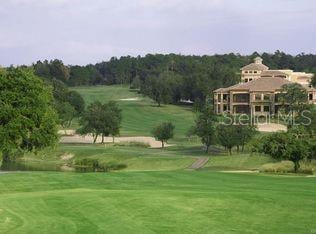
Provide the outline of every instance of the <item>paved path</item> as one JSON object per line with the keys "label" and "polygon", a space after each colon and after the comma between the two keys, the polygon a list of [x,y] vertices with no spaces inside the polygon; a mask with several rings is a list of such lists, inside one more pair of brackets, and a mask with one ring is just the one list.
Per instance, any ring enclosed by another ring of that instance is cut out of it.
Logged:
{"label": "paved path", "polygon": [[199,169],[201,168],[208,162],[209,158],[210,157],[199,157],[192,165],[188,167],[188,169],[193,170]]}

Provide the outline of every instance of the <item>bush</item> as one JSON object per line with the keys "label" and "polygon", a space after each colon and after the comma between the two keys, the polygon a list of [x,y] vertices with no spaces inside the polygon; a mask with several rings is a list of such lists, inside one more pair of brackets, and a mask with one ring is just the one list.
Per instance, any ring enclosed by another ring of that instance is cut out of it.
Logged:
{"label": "bush", "polygon": [[[294,172],[293,167],[293,162],[289,161],[280,161],[282,162],[264,164],[264,165],[259,168],[260,173],[261,172],[278,173],[292,173]],[[307,174],[312,175],[316,173],[316,167],[315,163],[305,162],[303,162],[298,172],[303,174]]]}
{"label": "bush", "polygon": [[83,159],[79,159],[74,161],[74,164],[76,171],[83,172],[89,172],[104,171],[102,167],[99,163],[97,159],[89,159],[85,158]]}
{"label": "bush", "polygon": [[97,159],[89,159],[86,158],[82,159],[74,161],[74,166],[77,172],[108,172],[114,170],[121,170],[127,168],[127,165],[121,163],[111,162],[107,164],[100,163]]}
{"label": "bush", "polygon": [[116,170],[121,170],[127,168],[127,165],[125,164],[113,162],[110,162],[106,165],[107,171]]}
{"label": "bush", "polygon": [[293,163],[290,161],[283,161],[275,163],[270,163],[262,165],[259,169],[260,172],[265,172],[280,173],[284,173],[293,172]]}

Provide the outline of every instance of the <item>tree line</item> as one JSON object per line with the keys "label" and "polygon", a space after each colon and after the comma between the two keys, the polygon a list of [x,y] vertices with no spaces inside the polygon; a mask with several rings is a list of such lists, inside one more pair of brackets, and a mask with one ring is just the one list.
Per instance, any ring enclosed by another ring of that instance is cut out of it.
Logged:
{"label": "tree line", "polygon": [[[245,65],[251,63],[256,56],[261,56],[265,64],[272,69],[292,69],[296,71],[302,71],[311,72],[316,74],[316,55],[310,54],[301,54],[294,56],[283,52],[277,51],[272,54],[267,53],[259,54],[256,52],[250,55],[230,54],[206,56],[188,56],[173,54],[161,55],[163,54],[148,54],[142,57],[141,56],[135,57],[126,56],[118,58],[113,57],[108,61],[104,61],[93,65],[91,64],[84,66],[73,65],[67,66],[61,60],[39,61],[33,64],[33,67],[36,75],[49,80],[56,79],[61,81],[70,86],[91,85],[95,85],[104,84],[108,85],[117,84],[126,84],[133,88],[140,89],[140,92],[153,98],[159,105],[162,103],[176,103],[183,99],[189,99],[197,103],[204,103],[210,91],[220,87],[230,86],[239,82],[239,76],[240,68]],[[312,82],[316,86],[316,77]]]}

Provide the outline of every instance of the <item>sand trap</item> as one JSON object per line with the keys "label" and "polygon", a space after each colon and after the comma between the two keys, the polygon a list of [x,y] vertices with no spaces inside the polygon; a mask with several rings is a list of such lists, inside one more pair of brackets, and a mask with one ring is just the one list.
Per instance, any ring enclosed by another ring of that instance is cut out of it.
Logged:
{"label": "sand trap", "polygon": [[287,126],[281,124],[271,123],[267,123],[263,124],[259,124],[257,125],[258,129],[258,131],[263,132],[274,132],[283,131],[287,131]]}
{"label": "sand trap", "polygon": [[121,101],[139,101],[142,99],[138,97],[136,97],[132,98],[118,99]]}
{"label": "sand trap", "polygon": [[72,154],[65,154],[61,156],[61,159],[64,160],[69,160],[73,158],[75,156]]}
{"label": "sand trap", "polygon": [[[152,148],[161,148],[161,142],[156,140],[152,137],[138,136],[134,137],[115,137],[115,143],[126,142],[135,142],[147,144]],[[92,144],[93,142],[93,138],[91,135],[81,136],[76,134],[72,136],[62,136],[60,140],[61,143],[73,143],[88,144]],[[112,143],[113,141],[112,137],[105,137],[104,140],[105,143]],[[98,137],[96,143],[101,143],[102,139],[101,137]],[[165,144],[165,148],[172,145]]]}
{"label": "sand trap", "polygon": [[67,129],[63,130],[58,130],[58,134],[64,136],[72,136],[76,134],[76,131],[72,129]]}
{"label": "sand trap", "polygon": [[75,168],[65,165],[63,165],[59,168],[63,171],[69,171],[67,172],[72,171],[70,172],[75,171]]}
{"label": "sand trap", "polygon": [[227,171],[221,171],[219,172],[228,173],[259,173],[259,171],[257,170],[229,170]]}

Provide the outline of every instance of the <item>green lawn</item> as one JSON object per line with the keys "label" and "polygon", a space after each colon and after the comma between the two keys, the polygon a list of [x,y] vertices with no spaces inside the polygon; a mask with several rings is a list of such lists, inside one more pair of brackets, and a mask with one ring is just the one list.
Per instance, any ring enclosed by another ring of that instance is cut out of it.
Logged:
{"label": "green lawn", "polygon": [[[94,101],[107,102],[111,100],[117,102],[122,111],[123,118],[121,131],[121,135],[136,136],[144,135],[145,136],[149,136],[152,128],[161,122],[169,121],[175,124],[176,128],[175,132],[177,137],[182,137],[194,123],[195,115],[189,108],[172,105],[164,105],[161,107],[157,107],[155,103],[150,99],[139,94],[135,91],[129,90],[128,86],[112,85],[114,86],[104,86],[82,87],[72,88],[80,93],[88,104]],[[120,99],[126,99],[129,98],[139,98],[139,100],[129,101],[123,101]]]}
{"label": "green lawn", "polygon": [[[29,153],[19,160],[28,170],[58,170],[63,165],[70,163],[76,159],[81,159],[85,158],[96,159],[101,163],[106,164],[111,163],[120,164],[124,164],[128,167],[124,171],[145,171],[152,170],[150,171],[171,170],[184,169],[193,164],[196,159],[196,157],[192,155],[182,155],[180,151],[172,151],[157,149],[152,149],[140,147],[128,146],[115,146],[109,145],[105,146],[101,145],[72,145],[61,145],[57,148],[53,150],[51,149],[38,152],[37,155]],[[63,155],[73,155],[73,158],[66,160],[62,160]]]}
{"label": "green lawn", "polygon": [[172,172],[132,172],[110,173],[93,173],[83,174],[77,173],[31,172],[0,175],[0,233],[153,233],[313,233],[316,229],[316,199],[316,178],[271,176],[265,175],[229,174],[205,171],[174,171]]}
{"label": "green lawn", "polygon": [[[128,167],[123,171],[154,171],[177,170],[185,169],[192,165],[198,157],[210,156],[209,162],[205,165],[204,169],[215,170],[244,170],[259,169],[263,164],[274,162],[270,157],[260,155],[238,154],[230,156],[222,155],[205,154],[201,146],[195,146],[192,142],[185,145],[185,142],[181,142],[181,144],[163,149],[153,149],[142,147],[118,145],[118,146],[113,145],[71,144],[61,144],[55,149],[48,149],[37,153],[36,155],[32,153],[25,154],[24,157],[18,160],[30,170],[58,170],[62,165],[70,163],[76,159],[81,159],[85,158],[96,159],[100,162],[106,164],[111,163],[124,164]],[[66,160],[62,160],[63,155],[73,155],[73,158]]]}
{"label": "green lawn", "polygon": [[275,161],[271,158],[267,156],[260,155],[240,154],[234,154],[236,155],[226,156],[227,155],[219,156],[215,156],[211,157],[211,158],[205,166],[206,169],[219,170],[256,170],[261,166],[265,164],[274,162]]}

